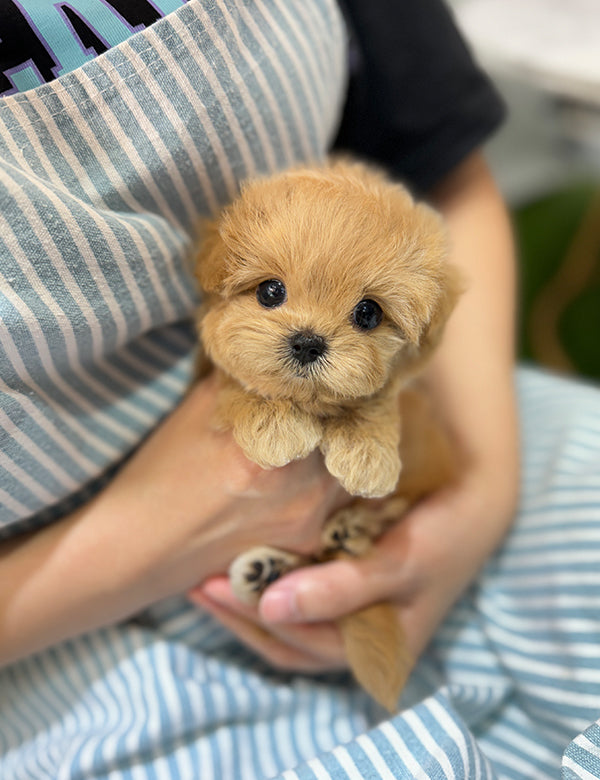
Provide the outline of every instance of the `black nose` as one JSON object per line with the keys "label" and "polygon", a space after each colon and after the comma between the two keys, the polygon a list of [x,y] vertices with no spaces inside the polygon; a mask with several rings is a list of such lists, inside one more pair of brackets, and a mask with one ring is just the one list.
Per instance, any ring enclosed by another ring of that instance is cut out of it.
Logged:
{"label": "black nose", "polygon": [[305,331],[295,333],[290,336],[289,341],[291,353],[293,358],[302,365],[306,365],[315,361],[323,355],[327,349],[327,345],[324,337]]}

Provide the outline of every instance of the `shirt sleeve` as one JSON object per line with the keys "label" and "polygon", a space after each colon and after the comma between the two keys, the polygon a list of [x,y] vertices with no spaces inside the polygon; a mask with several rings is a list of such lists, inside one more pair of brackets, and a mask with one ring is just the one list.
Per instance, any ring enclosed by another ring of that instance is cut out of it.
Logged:
{"label": "shirt sleeve", "polygon": [[421,193],[427,192],[472,151],[482,144],[500,124],[505,114],[504,104],[488,77],[476,63],[456,27],[449,9],[439,0],[339,0],[349,29],[350,76],[345,106],[334,149],[338,151],[350,151],[378,163]]}

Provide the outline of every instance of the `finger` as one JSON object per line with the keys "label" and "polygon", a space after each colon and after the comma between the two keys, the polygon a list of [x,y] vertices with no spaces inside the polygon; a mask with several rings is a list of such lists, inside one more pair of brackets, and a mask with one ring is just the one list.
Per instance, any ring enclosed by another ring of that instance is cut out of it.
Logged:
{"label": "finger", "polygon": [[230,616],[236,615],[243,620],[255,624],[274,637],[304,653],[312,656],[319,664],[321,668],[338,668],[345,665],[345,659],[340,631],[333,623],[327,622],[308,624],[285,624],[265,627],[256,607],[242,602],[234,594],[229,579],[222,576],[210,578],[189,593],[190,598],[198,604],[204,606],[203,599],[208,599],[214,605],[226,610]]}
{"label": "finger", "polygon": [[235,612],[241,616],[258,621],[258,611],[256,606],[248,603],[242,602],[233,592],[229,578],[224,575],[219,576],[214,576],[207,579],[199,585],[188,592],[188,597],[193,601],[198,603],[198,598],[206,597],[224,607]]}
{"label": "finger", "polygon": [[277,668],[305,672],[314,672],[319,668],[314,660],[298,650],[285,644],[257,624],[234,613],[205,596],[195,593],[193,601],[201,606],[240,639],[244,644]]}
{"label": "finger", "polygon": [[273,625],[288,622],[317,622],[334,620],[375,602],[391,598],[396,593],[396,579],[394,567],[386,564],[383,556],[374,552],[363,558],[340,560],[301,569],[286,575],[266,589],[258,605],[259,614],[264,621]]}
{"label": "finger", "polygon": [[[275,667],[289,671],[312,673],[344,668],[346,664],[340,638],[335,627],[326,624],[317,626],[295,626],[291,629],[273,633],[268,631],[253,619],[210,598],[199,589],[195,589],[190,596],[193,601],[211,614],[240,639],[245,644]],[[242,611],[252,609],[238,603]]]}

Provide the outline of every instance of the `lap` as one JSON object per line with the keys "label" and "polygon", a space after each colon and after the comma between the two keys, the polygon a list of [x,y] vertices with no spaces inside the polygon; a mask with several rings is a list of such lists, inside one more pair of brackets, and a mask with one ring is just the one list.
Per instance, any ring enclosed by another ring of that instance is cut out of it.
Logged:
{"label": "lap", "polygon": [[308,777],[493,777],[530,778],[558,776],[563,762],[565,777],[600,775],[600,729],[593,724],[600,712],[600,623],[597,606],[600,601],[600,391],[533,371],[518,373],[524,457],[521,506],[513,529],[503,546],[441,628],[406,689],[405,711],[388,721],[345,676],[313,678],[279,674],[268,669],[209,619],[178,600],[160,605],[137,620],[94,633],[40,654],[0,672],[0,775],[8,778],[105,777],[227,778]]}

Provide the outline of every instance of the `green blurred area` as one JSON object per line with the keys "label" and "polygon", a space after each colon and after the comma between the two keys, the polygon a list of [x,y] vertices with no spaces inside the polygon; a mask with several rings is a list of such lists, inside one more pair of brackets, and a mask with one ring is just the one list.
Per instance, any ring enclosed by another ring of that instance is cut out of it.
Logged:
{"label": "green blurred area", "polygon": [[[577,182],[562,190],[513,211],[513,219],[520,260],[519,356],[523,359],[561,370],[565,370],[600,381],[600,187],[597,182]],[[567,364],[556,358],[556,352],[562,353]]]}

